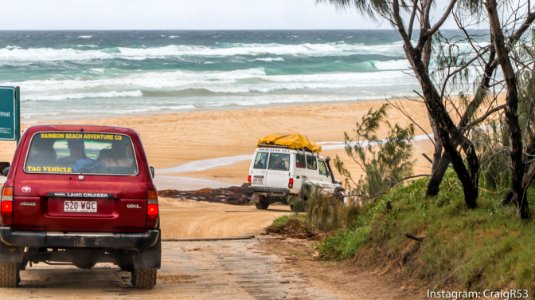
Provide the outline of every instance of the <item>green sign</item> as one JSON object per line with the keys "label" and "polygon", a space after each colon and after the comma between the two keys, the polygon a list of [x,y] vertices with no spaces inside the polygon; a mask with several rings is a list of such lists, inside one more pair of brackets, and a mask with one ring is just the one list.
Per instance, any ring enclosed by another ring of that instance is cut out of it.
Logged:
{"label": "green sign", "polygon": [[20,91],[19,87],[0,87],[0,140],[18,141],[20,137]]}

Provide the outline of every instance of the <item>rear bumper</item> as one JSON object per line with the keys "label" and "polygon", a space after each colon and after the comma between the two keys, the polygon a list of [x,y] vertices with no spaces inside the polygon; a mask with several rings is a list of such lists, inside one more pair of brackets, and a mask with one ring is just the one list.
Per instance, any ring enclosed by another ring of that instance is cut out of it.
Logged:
{"label": "rear bumper", "polygon": [[251,189],[253,193],[263,193],[275,195],[280,196],[285,196],[290,194],[290,190],[286,188],[282,188],[264,187],[259,187],[251,186],[250,189]]}
{"label": "rear bumper", "polygon": [[15,231],[8,227],[0,227],[0,241],[6,245],[20,247],[49,248],[95,248],[108,249],[139,250],[153,247],[158,241],[160,234],[160,229],[149,230],[143,233],[69,233],[38,231]]}

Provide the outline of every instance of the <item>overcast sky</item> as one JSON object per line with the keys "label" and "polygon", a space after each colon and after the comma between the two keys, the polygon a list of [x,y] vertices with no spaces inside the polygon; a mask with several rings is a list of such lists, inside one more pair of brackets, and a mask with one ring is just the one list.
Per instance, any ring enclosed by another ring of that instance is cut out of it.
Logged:
{"label": "overcast sky", "polygon": [[387,29],[391,27],[385,22],[381,24],[357,14],[355,10],[341,11],[329,4],[316,4],[315,0],[1,0],[3,14],[0,18],[0,30],[31,29],[37,30],[58,29],[222,29]]}

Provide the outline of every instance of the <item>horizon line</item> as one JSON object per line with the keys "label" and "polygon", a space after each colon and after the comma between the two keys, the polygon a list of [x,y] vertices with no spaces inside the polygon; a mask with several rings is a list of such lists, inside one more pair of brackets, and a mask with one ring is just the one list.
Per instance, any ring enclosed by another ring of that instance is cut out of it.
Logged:
{"label": "horizon line", "polygon": [[[70,29],[0,29],[0,32],[11,31],[356,31],[365,30],[388,31],[396,31],[395,29],[375,28],[335,28],[295,29],[287,28],[289,29],[267,29],[263,28],[255,29],[193,29],[129,29],[79,29],[74,28]],[[441,30],[460,30],[457,28],[444,28]],[[483,29],[473,28],[475,29],[470,30],[485,30]]]}

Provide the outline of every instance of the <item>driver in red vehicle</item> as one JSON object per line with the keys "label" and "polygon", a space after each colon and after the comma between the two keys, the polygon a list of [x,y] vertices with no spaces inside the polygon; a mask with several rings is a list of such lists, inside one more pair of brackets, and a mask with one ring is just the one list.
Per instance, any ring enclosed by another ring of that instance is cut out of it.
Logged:
{"label": "driver in red vehicle", "polygon": [[71,166],[74,172],[81,172],[85,171],[95,165],[96,161],[87,157],[85,151],[85,146],[83,140],[79,139],[69,139],[67,142],[70,153],[69,157],[60,158],[57,163],[66,166]]}

